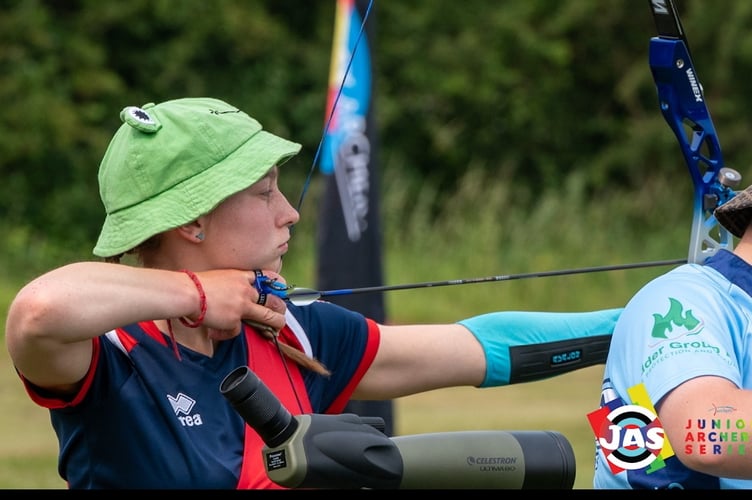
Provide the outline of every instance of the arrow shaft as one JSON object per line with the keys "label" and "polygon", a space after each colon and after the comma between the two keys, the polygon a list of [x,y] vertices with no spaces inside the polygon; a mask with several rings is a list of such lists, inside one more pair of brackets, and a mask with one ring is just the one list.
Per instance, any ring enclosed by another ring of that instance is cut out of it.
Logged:
{"label": "arrow shaft", "polygon": [[570,275],[619,270],[675,265],[687,263],[687,259],[668,260],[607,266],[600,266],[572,269],[491,276],[474,278],[423,282],[404,284],[376,286],[322,291],[318,292],[321,298],[362,293],[371,293],[389,291],[447,286],[477,283],[506,281],[530,278]]}

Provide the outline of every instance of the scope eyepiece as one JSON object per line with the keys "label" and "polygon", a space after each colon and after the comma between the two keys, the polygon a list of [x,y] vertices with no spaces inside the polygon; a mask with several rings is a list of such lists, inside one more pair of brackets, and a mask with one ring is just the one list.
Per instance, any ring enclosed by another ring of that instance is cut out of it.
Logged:
{"label": "scope eyepiece", "polygon": [[298,423],[265,384],[246,366],[240,366],[228,374],[220,384],[220,391],[228,400],[245,421],[258,433],[266,445],[270,447],[276,447],[285,442],[297,429]]}

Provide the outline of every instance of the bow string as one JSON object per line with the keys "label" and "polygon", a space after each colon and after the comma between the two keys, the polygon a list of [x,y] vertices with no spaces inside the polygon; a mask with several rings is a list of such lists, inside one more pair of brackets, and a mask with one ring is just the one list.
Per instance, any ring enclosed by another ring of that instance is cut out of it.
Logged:
{"label": "bow string", "polygon": [[[316,166],[320,161],[322,152],[328,141],[329,147],[333,147],[331,142],[335,140],[331,136],[332,126],[338,122],[338,106],[352,70],[358,48],[360,46],[373,5],[374,0],[369,1],[359,25],[358,33],[352,45],[349,56],[344,60],[334,60],[331,70],[333,75],[340,75],[339,84],[335,91],[329,90],[327,104],[327,119],[310,168],[307,176],[296,208],[300,212],[302,208],[303,201],[311,182]],[[352,20],[345,15],[352,12],[357,19],[359,13],[351,7],[354,0],[338,0],[336,7],[335,28],[335,36],[346,36],[347,29],[346,24]],[[330,81],[334,81],[335,77],[330,77]]]}

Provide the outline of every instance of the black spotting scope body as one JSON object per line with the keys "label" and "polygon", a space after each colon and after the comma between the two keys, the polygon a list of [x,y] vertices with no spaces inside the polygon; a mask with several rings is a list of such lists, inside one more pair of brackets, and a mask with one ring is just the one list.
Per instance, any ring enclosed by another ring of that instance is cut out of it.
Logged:
{"label": "black spotting scope body", "polygon": [[262,454],[269,479],[282,486],[291,488],[446,489],[569,489],[573,487],[576,471],[574,453],[568,440],[556,431],[462,431],[401,436],[390,438],[378,429],[381,419],[360,417],[353,414],[328,415],[310,414],[292,416],[265,384],[245,365],[227,374],[219,389],[249,426],[257,432],[265,443]]}

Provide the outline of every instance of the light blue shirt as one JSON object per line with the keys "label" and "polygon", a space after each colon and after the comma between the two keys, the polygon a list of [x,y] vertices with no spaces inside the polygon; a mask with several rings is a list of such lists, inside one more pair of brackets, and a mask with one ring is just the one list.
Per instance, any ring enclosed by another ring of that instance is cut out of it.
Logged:
{"label": "light blue shirt", "polygon": [[[750,318],[752,310],[752,267],[729,251],[721,250],[703,265],[693,264],[683,265],[653,280],[638,292],[627,305],[616,324],[605,369],[601,404],[620,398],[624,404],[633,404],[626,390],[642,383],[654,406],[673,389],[690,379],[701,376],[722,376],[741,388],[752,389]],[[691,417],[683,442],[670,443],[676,454],[701,452],[700,444],[705,444],[704,453],[740,453],[739,446],[744,444],[747,455],[752,455],[752,415],[741,415],[711,394],[698,395],[707,402],[707,412]],[[706,475],[688,469],[674,456],[666,460],[665,467],[647,474],[646,470],[625,470],[614,474],[596,440],[594,488],[648,488],[752,488],[752,480],[737,480]],[[745,442],[731,442],[730,433],[720,437],[723,432],[737,432],[733,438],[746,438]]]}

